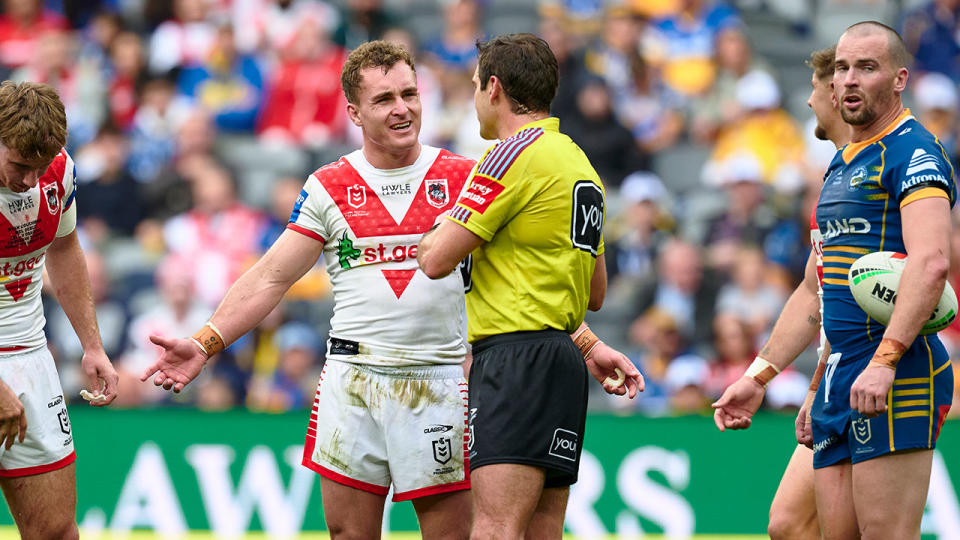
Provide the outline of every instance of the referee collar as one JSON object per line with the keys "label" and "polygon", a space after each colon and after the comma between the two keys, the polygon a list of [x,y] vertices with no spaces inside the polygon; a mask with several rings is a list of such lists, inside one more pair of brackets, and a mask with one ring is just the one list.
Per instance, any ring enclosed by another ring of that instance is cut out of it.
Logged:
{"label": "referee collar", "polygon": [[546,131],[550,131],[559,132],[559,118],[555,117],[549,117],[531,122],[524,125],[514,133],[511,137],[516,135],[522,131],[530,129],[542,128]]}

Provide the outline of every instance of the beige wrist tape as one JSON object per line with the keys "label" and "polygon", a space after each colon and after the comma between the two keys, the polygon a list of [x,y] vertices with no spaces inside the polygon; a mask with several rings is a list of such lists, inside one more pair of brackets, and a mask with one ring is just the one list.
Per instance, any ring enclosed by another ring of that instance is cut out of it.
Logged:
{"label": "beige wrist tape", "polygon": [[225,349],[225,343],[220,332],[209,320],[201,329],[194,334],[191,338],[205,354],[209,357]]}
{"label": "beige wrist tape", "polygon": [[748,368],[744,375],[753,379],[765,388],[769,383],[780,371],[777,367],[758,355]]}

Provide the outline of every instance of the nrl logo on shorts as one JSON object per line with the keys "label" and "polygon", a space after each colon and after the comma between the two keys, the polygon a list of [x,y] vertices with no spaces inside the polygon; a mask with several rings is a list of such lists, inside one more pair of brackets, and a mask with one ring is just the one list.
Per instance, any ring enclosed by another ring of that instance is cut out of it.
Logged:
{"label": "nrl logo on shorts", "polygon": [[856,441],[862,444],[866,444],[870,440],[872,435],[871,430],[870,419],[861,417],[853,421],[852,425]]}
{"label": "nrl logo on shorts", "polygon": [[433,207],[440,208],[446,205],[449,199],[447,179],[429,179],[425,181],[425,187],[427,198],[427,202]]}
{"label": "nrl logo on shorts", "polygon": [[450,438],[441,438],[436,440],[432,441],[433,451],[433,456],[436,462],[440,463],[441,465],[449,462],[452,457],[452,444]]}
{"label": "nrl logo on shorts", "polygon": [[57,414],[60,425],[60,428],[63,433],[68,434],[70,433],[70,422],[65,407]]}
{"label": "nrl logo on shorts", "polygon": [[355,208],[359,208],[365,205],[366,201],[366,190],[359,184],[355,184],[347,188],[347,201],[350,206]]}

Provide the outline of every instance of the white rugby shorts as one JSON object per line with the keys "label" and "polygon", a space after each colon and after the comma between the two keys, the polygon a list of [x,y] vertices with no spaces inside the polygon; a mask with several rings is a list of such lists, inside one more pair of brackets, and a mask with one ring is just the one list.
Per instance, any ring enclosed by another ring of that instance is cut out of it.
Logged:
{"label": "white rugby shorts", "polygon": [[0,378],[18,397],[24,406],[27,420],[27,431],[23,444],[17,439],[8,451],[4,445],[0,447],[0,477],[16,477],[32,475],[60,469],[74,462],[75,457],[72,431],[63,394],[52,355],[45,346],[25,353],[0,356]]}
{"label": "white rugby shorts", "polygon": [[387,495],[391,482],[394,487],[394,502],[470,488],[465,439],[467,435],[467,384],[460,365],[385,367],[356,364],[327,359],[320,377],[308,427],[302,465],[335,482],[383,496]]}

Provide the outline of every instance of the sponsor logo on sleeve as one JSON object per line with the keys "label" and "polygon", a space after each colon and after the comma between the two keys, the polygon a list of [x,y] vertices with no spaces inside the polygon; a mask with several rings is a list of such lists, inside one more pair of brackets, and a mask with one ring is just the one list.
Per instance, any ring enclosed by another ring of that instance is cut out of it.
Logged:
{"label": "sponsor logo on sleeve", "polygon": [[906,176],[911,176],[925,170],[939,171],[936,157],[930,154],[921,148],[917,148],[914,152],[911,158],[906,171]]}
{"label": "sponsor logo on sleeve", "polygon": [[490,205],[495,199],[504,189],[503,185],[493,180],[480,176],[474,176],[469,187],[462,195],[459,204],[467,207],[481,214],[483,214]]}

